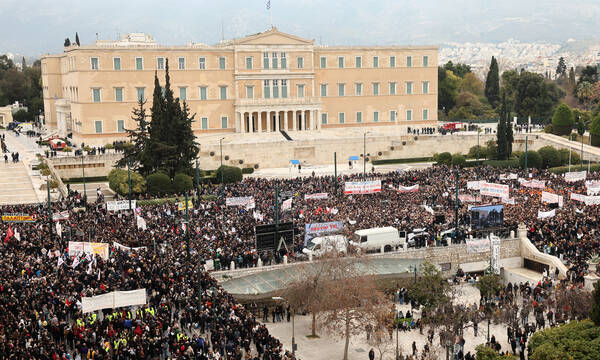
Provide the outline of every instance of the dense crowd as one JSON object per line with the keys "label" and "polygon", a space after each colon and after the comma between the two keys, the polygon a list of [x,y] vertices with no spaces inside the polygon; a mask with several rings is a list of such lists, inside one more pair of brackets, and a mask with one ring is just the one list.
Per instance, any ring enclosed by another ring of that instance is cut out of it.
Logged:
{"label": "dense crowd", "polygon": [[[182,222],[184,215],[176,203],[144,206],[131,212],[107,212],[103,203],[83,203],[79,193],[71,192],[69,198],[52,203],[52,213],[68,212],[68,219],[61,221],[60,237],[54,223],[50,228],[45,204],[1,207],[1,213],[23,213],[37,216],[37,222],[20,224],[0,223],[2,238],[0,268],[0,357],[10,359],[37,358],[43,359],[164,358],[200,359],[241,358],[283,359],[291,357],[257,320],[220,287],[203,266],[207,260],[217,259],[226,268],[233,262],[237,268],[256,266],[259,258],[265,263],[280,261],[285,254],[293,261],[301,252],[304,242],[303,225],[331,221],[343,221],[343,233],[349,237],[357,229],[390,226],[407,231],[417,228],[427,228],[429,246],[439,245],[439,233],[454,227],[456,172],[444,165],[424,170],[368,174],[367,180],[382,180],[382,192],[365,195],[343,195],[344,181],[360,181],[361,175],[275,179],[248,178],[239,183],[226,185],[225,189],[202,188],[197,195],[219,195],[214,197],[198,196],[194,201],[187,233]],[[538,210],[548,210],[548,205],[540,202],[541,189],[523,188],[516,179],[506,181],[502,171],[489,167],[460,170],[458,182],[461,195],[476,195],[477,191],[467,189],[467,181],[482,180],[510,185],[514,204],[505,204],[504,223],[511,230],[523,222],[529,230],[529,237],[540,250],[560,257],[568,266],[570,280],[580,282],[588,270],[586,262],[598,246],[597,232],[598,206],[587,206],[569,200],[569,192],[586,193],[584,181],[568,183],[560,176],[534,171],[532,178],[546,181],[547,190],[564,196],[564,206],[551,218],[537,219]],[[275,188],[293,199],[292,209],[279,213],[279,221],[294,221],[297,231],[291,248],[272,253],[257,253],[254,243],[254,225],[275,222]],[[124,308],[83,315],[80,309],[82,296],[92,296],[116,290],[130,290],[146,288],[149,303],[139,308]],[[68,240],[103,242],[111,245],[110,257],[106,261],[97,256],[68,256]],[[255,208],[226,206],[226,197],[254,196]],[[475,235],[468,228],[470,221],[469,206],[477,203],[463,203],[459,209],[459,224],[467,229],[465,235]],[[306,200],[304,195],[328,192],[328,199]],[[399,193],[396,189],[419,184],[418,192]],[[120,250],[114,243],[129,247],[145,247],[132,252]],[[501,200],[484,197],[483,202],[497,202]],[[436,221],[436,215],[443,215],[444,222]],[[136,216],[144,220],[144,226],[140,226]],[[598,174],[588,174],[588,178],[598,178]]]}

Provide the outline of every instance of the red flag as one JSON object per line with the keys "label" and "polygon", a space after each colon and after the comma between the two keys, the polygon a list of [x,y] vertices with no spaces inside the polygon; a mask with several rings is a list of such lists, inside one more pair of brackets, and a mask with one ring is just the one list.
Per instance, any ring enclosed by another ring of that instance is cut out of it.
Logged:
{"label": "red flag", "polygon": [[14,235],[14,231],[12,229],[10,225],[9,226],[6,236],[4,240],[5,243],[8,242],[9,239]]}

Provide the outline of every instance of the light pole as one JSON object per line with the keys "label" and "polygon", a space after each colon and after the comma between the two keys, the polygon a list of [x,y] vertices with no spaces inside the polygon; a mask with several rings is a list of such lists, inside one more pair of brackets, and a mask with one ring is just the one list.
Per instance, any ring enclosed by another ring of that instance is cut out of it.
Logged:
{"label": "light pole", "polygon": [[196,195],[199,196],[199,165],[197,157],[195,160],[195,173],[196,191]]}
{"label": "light pole", "polygon": [[53,236],[52,221],[53,221],[52,216],[51,202],[50,189],[50,181],[48,175],[47,178],[47,186],[48,206],[48,220],[50,236],[51,241],[54,242]]}
{"label": "light pole", "polygon": [[186,239],[187,257],[189,261],[190,253],[190,248],[189,227],[189,220],[188,199],[188,192],[186,189],[185,196],[185,213],[186,234]]}
{"label": "light pole", "polygon": [[458,165],[455,165],[455,182],[456,186],[455,193],[455,234],[457,234],[458,230],[459,221],[458,217],[459,203],[458,195],[459,185],[459,174]]}
{"label": "light pole", "polygon": [[[128,193],[129,209],[130,213],[132,210],[132,206],[131,191],[131,185],[130,166],[130,162],[131,161],[127,160],[127,164],[128,180]],[[132,216],[133,216],[133,212],[132,211]],[[135,216],[134,217],[135,219]]]}
{"label": "light pole", "polygon": [[84,203],[87,203],[87,195],[86,188],[85,173],[84,168],[85,170],[84,161],[84,151],[82,148],[82,155],[81,159],[82,163],[82,175],[83,179],[84,195],[83,194]]}
{"label": "light pole", "polygon": [[335,196],[337,196],[337,185],[338,187],[337,180],[337,154],[338,153],[334,152],[334,182]]}
{"label": "light pole", "polygon": [[[295,354],[297,347],[295,340],[295,311],[296,310],[292,309],[292,355],[296,356],[295,355]],[[280,301],[284,301],[289,303],[285,298],[281,297],[277,296],[279,297],[272,297],[273,300]]]}
{"label": "light pole", "polygon": [[477,164],[478,168],[480,165],[479,161],[480,147],[480,129],[478,124],[477,126]]}
{"label": "light pole", "polygon": [[221,183],[223,189],[224,187],[224,174],[223,161],[222,142],[222,140],[225,138],[221,138],[219,139],[220,147],[220,157],[221,175]]}
{"label": "light pole", "polygon": [[416,284],[417,276],[417,268],[418,270],[416,263],[414,266],[412,265],[409,266],[409,270],[413,272],[414,272],[414,284]]}
{"label": "light pole", "polygon": [[366,135],[370,133],[368,131],[364,133],[363,142],[363,181],[365,181],[366,177],[366,139]]}
{"label": "light pole", "polygon": [[526,135],[525,152],[525,165],[526,175],[525,173],[526,179],[530,176],[528,176],[528,135]]}

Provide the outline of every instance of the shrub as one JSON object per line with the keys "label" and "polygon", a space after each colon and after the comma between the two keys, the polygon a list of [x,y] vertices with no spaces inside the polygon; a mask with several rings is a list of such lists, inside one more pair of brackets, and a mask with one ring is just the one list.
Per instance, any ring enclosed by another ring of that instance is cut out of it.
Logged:
{"label": "shrub", "polygon": [[486,142],[486,154],[489,159],[495,159],[497,155],[497,145],[495,140],[490,140]]}
{"label": "shrub", "polygon": [[561,158],[559,153],[557,149],[551,146],[544,146],[538,150],[538,154],[541,156],[542,162],[542,167],[547,168],[559,166],[561,165]]}
{"label": "shrub", "polygon": [[65,152],[71,152],[73,149],[71,147],[67,146],[63,148],[62,151]]}
{"label": "shrub", "polygon": [[490,166],[498,168],[518,168],[519,166],[519,159],[513,158],[515,159],[503,160],[487,160],[483,162],[484,167],[485,166]]}
{"label": "shrub", "polygon": [[252,174],[254,171],[255,170],[251,167],[246,167],[241,169],[243,175],[244,174]]}
{"label": "shrub", "polygon": [[548,124],[546,125],[545,125],[544,129],[544,133],[548,133],[552,134],[553,132],[553,128],[552,124]]}
{"label": "shrub", "polygon": [[242,172],[240,168],[231,166],[220,166],[217,170],[215,176],[215,180],[218,184],[222,181],[225,183],[233,183],[241,181],[243,178]]}
{"label": "shrub", "polygon": [[574,151],[571,152],[571,155],[569,155],[569,150],[567,149],[562,148],[558,150],[561,162],[559,163],[562,165],[568,165],[569,163],[569,156],[571,156],[571,164],[579,164],[581,160],[579,155],[578,152]]}
{"label": "shrub", "polygon": [[435,155],[434,156],[434,160],[435,160],[437,164],[448,165],[450,165],[452,162],[452,155],[448,152],[442,152],[442,153]]}
{"label": "shrub", "polygon": [[577,133],[571,133],[569,136],[570,140],[572,141],[576,141],[578,137]]}
{"label": "shrub", "polygon": [[[109,173],[108,178],[109,186],[112,190],[121,195],[125,195],[129,193],[128,176],[128,171],[121,169],[114,169]],[[146,190],[146,182],[142,176],[138,173],[134,171],[130,171],[131,181],[132,193],[144,193]]]}
{"label": "shrub", "polygon": [[114,149],[114,145],[111,143],[109,143],[104,146],[106,149]]}
{"label": "shrub", "polygon": [[591,144],[594,146],[600,146],[600,112],[592,121],[590,126]]}
{"label": "shrub", "polygon": [[146,179],[147,184],[148,192],[153,195],[157,195],[168,194],[173,192],[173,185],[169,176],[162,172],[159,172],[148,175]]}
{"label": "shrub", "polygon": [[[557,167],[548,169],[549,172],[555,174],[561,174],[565,173],[569,171],[569,167],[567,166],[559,166],[561,167]],[[588,168],[587,164],[580,164],[582,165],[577,165],[571,166],[571,171],[580,171],[587,170]],[[600,164],[595,163],[597,164],[591,164],[590,167],[590,171],[592,172],[596,172],[600,171]]]}
{"label": "shrub", "polygon": [[193,189],[193,184],[192,177],[186,174],[181,173],[177,173],[179,174],[176,174],[173,180],[173,187],[175,191],[179,193],[183,193],[192,189]]}
{"label": "shrub", "polygon": [[480,145],[475,145],[469,149],[468,156],[470,158],[475,158],[479,157],[480,159],[482,158],[486,158],[487,156],[487,149],[484,147]]}
{"label": "shrub", "polygon": [[560,104],[556,109],[553,115],[552,120],[552,125],[553,133],[557,135],[569,135],[573,129],[574,121],[574,117],[572,112],[570,108],[565,104]]}
{"label": "shrub", "polygon": [[84,146],[82,150],[86,152],[91,152],[92,150],[90,146],[86,145],[87,146]]}
{"label": "shrub", "polygon": [[519,159],[519,163],[521,168],[525,168],[525,159],[527,156],[527,167],[530,168],[541,168],[542,166],[542,159],[540,155],[535,151],[527,151],[527,153],[523,153],[520,157]]}
{"label": "shrub", "polygon": [[465,156],[464,156],[460,154],[453,154],[451,160],[452,165],[461,167],[465,164],[466,160]]}

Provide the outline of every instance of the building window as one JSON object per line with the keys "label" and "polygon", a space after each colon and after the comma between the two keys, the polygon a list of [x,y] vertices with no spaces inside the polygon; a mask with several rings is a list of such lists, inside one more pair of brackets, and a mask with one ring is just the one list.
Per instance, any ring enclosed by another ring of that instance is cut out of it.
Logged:
{"label": "building window", "polygon": [[357,56],[355,59],[355,67],[357,68],[361,68],[362,66],[362,58],[361,56]]}
{"label": "building window", "polygon": [[91,60],[91,70],[98,70],[99,68],[99,61],[97,57],[92,57]]}
{"label": "building window", "polygon": [[339,113],[338,114],[338,119],[340,124],[346,123],[345,122],[345,113],[341,112]]}
{"label": "building window", "polygon": [[219,57],[219,69],[224,70],[226,69],[226,58],[224,57]]}
{"label": "building window", "polygon": [[322,113],[321,116],[321,123],[323,124],[327,124],[327,122],[328,118],[327,113]]}
{"label": "building window", "polygon": [[344,96],[345,92],[345,84],[338,84],[338,96]]}
{"label": "building window", "polygon": [[379,96],[379,83],[373,83],[373,95],[377,96],[378,94]]}
{"label": "building window", "polygon": [[394,56],[390,56],[390,67],[392,67],[392,68],[396,66],[396,57]]}
{"label": "building window", "polygon": [[390,113],[390,120],[391,122],[395,122],[396,120],[396,116],[397,114],[395,110],[391,110]]}
{"label": "building window", "polygon": [[158,57],[157,60],[157,70],[164,70],[165,66],[165,61],[163,57]]}
{"label": "building window", "polygon": [[246,86],[246,98],[250,99],[254,98],[254,90],[253,92],[254,87],[252,86]]}
{"label": "building window", "polygon": [[390,95],[396,95],[396,83],[394,82],[390,82],[389,85],[389,91]]}
{"label": "building window", "polygon": [[186,101],[187,99],[187,88],[185,87],[180,87],[179,90],[179,97],[181,101]]}
{"label": "building window", "polygon": [[423,65],[421,66],[426,67],[428,66],[428,57],[429,56],[425,55],[422,60],[423,60]]}
{"label": "building window", "polygon": [[207,87],[204,86],[199,88],[200,92],[200,100],[207,100]]}
{"label": "building window", "polygon": [[202,129],[208,129],[208,118],[206,117],[202,117],[201,119],[201,123]]}
{"label": "building window", "polygon": [[95,123],[95,133],[102,133],[103,131],[103,127],[102,120],[96,120]]}
{"label": "building window", "polygon": [[123,120],[117,120],[117,132],[121,133],[125,132],[124,123],[126,122]]}
{"label": "building window", "polygon": [[412,119],[412,110],[406,110],[406,119],[407,121],[411,121]]}
{"label": "building window", "polygon": [[412,88],[413,83],[411,82],[406,82],[406,94],[408,95],[412,94],[413,91]]}
{"label": "building window", "polygon": [[226,100],[227,98],[227,87],[225,86],[220,86],[220,99],[222,100]]}
{"label": "building window", "polygon": [[303,62],[304,58],[302,57],[297,57],[298,70],[299,69],[303,69],[304,67],[304,60]]}
{"label": "building window", "polygon": [[422,83],[422,93],[424,94],[428,94],[429,92],[429,83],[430,82],[426,81]]}
{"label": "building window", "polygon": [[429,120],[428,117],[428,111],[427,109],[423,109],[422,114],[422,120]]}
{"label": "building window", "polygon": [[273,80],[272,83],[273,98],[278,98],[279,96],[279,84],[278,80]]}
{"label": "building window", "polygon": [[145,88],[143,87],[138,87],[136,88],[137,92],[137,100],[139,101],[141,100],[142,102],[145,98]]}
{"label": "building window", "polygon": [[264,53],[263,54],[263,68],[265,69],[269,69],[269,57],[267,52],[266,52]]}
{"label": "building window", "polygon": [[281,92],[282,98],[287,98],[287,80],[281,80]]}
{"label": "building window", "polygon": [[338,57],[338,68],[344,68],[344,57]]}
{"label": "building window", "polygon": [[268,80],[264,80],[264,88],[263,90],[264,98],[269,99],[271,97],[270,94],[270,81]]}
{"label": "building window", "polygon": [[378,111],[374,111],[373,116],[373,120],[374,122],[378,122],[379,120],[379,113]]}
{"label": "building window", "polygon": [[302,98],[304,97],[304,86],[303,84],[299,84],[298,86],[297,84],[297,97]]}
{"label": "building window", "polygon": [[356,112],[356,123],[361,123],[362,121],[362,112]]}
{"label": "building window", "polygon": [[320,57],[320,68],[325,69],[326,67],[326,57]]}
{"label": "building window", "polygon": [[118,58],[113,58],[113,67],[115,71],[117,71],[121,70],[121,59],[117,57]]}
{"label": "building window", "polygon": [[185,70],[185,59],[184,57],[180,57],[179,59],[178,57],[178,69],[181,70]]}
{"label": "building window", "polygon": [[407,56],[406,61],[406,66],[408,67],[412,67],[412,56]]}
{"label": "building window", "polygon": [[378,68],[379,66],[379,60],[378,56],[374,56],[373,59],[373,66],[374,68]]}
{"label": "building window", "polygon": [[320,85],[321,93],[321,97],[326,97],[327,95],[327,84],[322,84]]}
{"label": "building window", "polygon": [[355,86],[355,95],[358,96],[362,96],[362,90],[363,84],[361,83],[356,83]]}
{"label": "building window", "polygon": [[252,70],[253,66],[253,58],[251,57],[246,57],[246,69],[248,70]]}
{"label": "building window", "polygon": [[119,87],[114,89],[115,91],[115,101],[118,102],[122,102],[123,100],[123,88],[121,87]]}
{"label": "building window", "polygon": [[287,62],[286,53],[283,52],[279,55],[281,55],[281,67],[282,69],[286,69],[287,67]]}
{"label": "building window", "polygon": [[93,102],[101,102],[101,89],[99,88],[94,88],[93,90],[92,88],[93,96]]}
{"label": "building window", "polygon": [[137,57],[135,58],[136,66],[136,70],[143,70],[143,58],[141,57]]}
{"label": "building window", "polygon": [[228,120],[227,116],[223,116],[222,118],[221,116],[221,125],[222,129],[227,129],[228,127]]}
{"label": "building window", "polygon": [[272,64],[272,68],[274,69],[278,69],[278,56],[276,52],[273,52],[272,55],[271,60]]}
{"label": "building window", "polygon": [[199,69],[201,70],[205,70],[206,68],[206,59],[203,57],[199,57]]}

